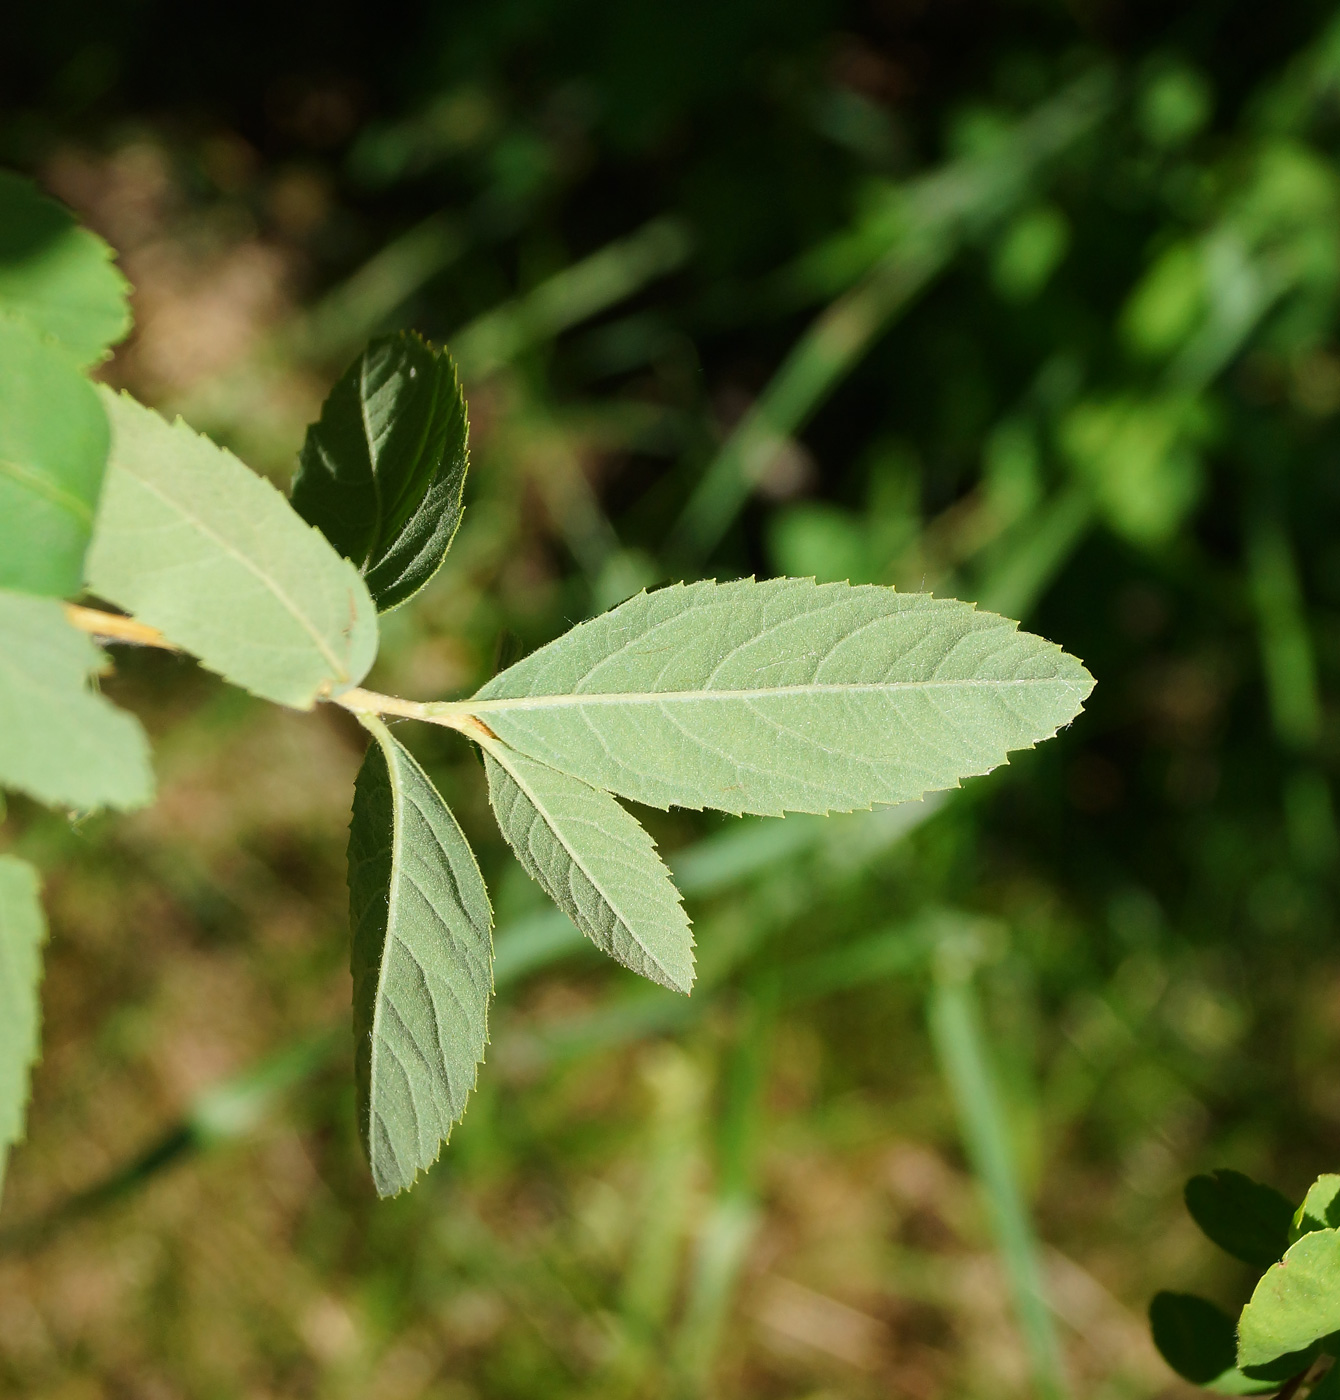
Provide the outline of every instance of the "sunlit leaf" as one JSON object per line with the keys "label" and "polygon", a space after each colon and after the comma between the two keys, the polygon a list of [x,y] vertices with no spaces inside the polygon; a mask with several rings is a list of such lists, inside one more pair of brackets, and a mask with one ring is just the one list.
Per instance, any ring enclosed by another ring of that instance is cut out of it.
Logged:
{"label": "sunlit leaf", "polygon": [[358,684],[370,666],[377,648],[377,614],[362,580],[351,564],[340,558],[317,530],[305,524],[273,486],[180,420],[171,424],[130,397],[101,390],[112,425],[112,450],[87,565],[88,586],[197,656],[206,667],[259,696],[300,708]]}
{"label": "sunlit leaf", "polygon": [[9,171],[0,171],[0,311],[24,318],[36,331],[57,341],[82,366],[96,364],[129,329],[128,285],[112,263],[112,250],[92,232],[79,226],[69,212],[56,202],[39,194],[31,182]]}
{"label": "sunlit leaf", "polygon": [[1340,1174],[1323,1174],[1312,1185],[1294,1215],[1289,1228],[1289,1244],[1293,1243],[1304,1235],[1317,1230],[1340,1227]]}
{"label": "sunlit leaf", "polygon": [[36,871],[29,864],[10,855],[0,855],[0,1191],[2,1195],[9,1147],[23,1138],[31,1067],[38,1055],[40,1016],[41,947],[46,935],[45,922],[38,896],[39,883]]}
{"label": "sunlit leaf", "polygon": [[1094,682],[1082,665],[1054,645],[1017,629],[1014,623],[964,604],[885,588],[784,579],[676,586],[636,597],[561,637],[493,679],[470,701],[445,708],[470,710],[510,747],[588,783],[645,804],[759,813],[844,811],[911,800],[1002,764],[1009,750],[1036,745],[1073,719]]}
{"label": "sunlit leaf", "polygon": [[107,419],[94,389],[64,351],[25,322],[9,318],[0,309],[0,386],[3,392],[3,410],[0,414],[0,587],[57,596],[74,595],[81,586],[85,551],[90,537],[110,441]]}
{"label": "sunlit leaf", "polygon": [[490,799],[501,830],[522,865],[588,938],[626,967],[666,987],[688,993],[693,982],[693,944],[689,922],[669,874],[647,831],[608,794],[497,743],[487,742],[484,749]]}
{"label": "sunlit leaf", "polygon": [[1242,1368],[1266,1366],[1284,1356],[1304,1355],[1317,1343],[1340,1330],[1340,1229],[1325,1229],[1306,1234],[1289,1248],[1280,1262],[1269,1268],[1259,1281],[1240,1318],[1238,1332],[1238,1365]]}
{"label": "sunlit leaf", "polygon": [[106,658],[90,639],[67,624],[60,604],[53,600],[0,590],[0,786],[15,789],[46,803],[82,809],[110,806],[130,808],[151,800],[153,783],[145,737],[136,718],[118,709],[90,687],[90,679],[106,667]]}
{"label": "sunlit leaf", "polygon": [[320,420],[309,428],[292,494],[293,507],[310,523],[320,528],[339,552],[359,566],[379,610],[384,611],[405,601],[426,584],[443,561],[460,520],[467,463],[467,424],[465,403],[451,357],[410,332],[374,339],[335,385],[322,408]]}
{"label": "sunlit leaf", "polygon": [[487,1043],[487,1012],[493,984],[490,902],[473,854],[455,819],[420,766],[378,721],[364,721],[374,736],[356,783],[349,846],[354,1024],[359,1125],[379,1195],[394,1195],[412,1184],[418,1171],[430,1167],[463,1111]]}
{"label": "sunlit leaf", "polygon": [[1263,1185],[1236,1171],[1219,1170],[1210,1175],[1198,1175],[1188,1180],[1184,1192],[1187,1209],[1206,1236],[1234,1257],[1258,1269],[1265,1269],[1278,1260],[1288,1246],[1290,1225],[1294,1212],[1293,1204],[1271,1187]]}

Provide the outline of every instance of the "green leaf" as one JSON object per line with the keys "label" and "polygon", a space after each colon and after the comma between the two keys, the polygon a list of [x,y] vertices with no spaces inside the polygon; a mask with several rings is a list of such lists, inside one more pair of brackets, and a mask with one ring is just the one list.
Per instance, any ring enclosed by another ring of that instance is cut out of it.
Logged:
{"label": "green leaf", "polygon": [[370,666],[377,648],[377,615],[359,573],[296,515],[280,493],[227,452],[177,420],[173,425],[129,397],[101,389],[112,427],[111,456],[87,564],[87,582],[95,592],[152,625],[226,679],[262,697],[302,709],[358,684]]}
{"label": "green leaf", "polygon": [[1306,1234],[1288,1249],[1281,1261],[1269,1268],[1259,1281],[1239,1320],[1238,1365],[1243,1368],[1266,1366],[1282,1357],[1298,1354],[1305,1359],[1307,1351],[1340,1330],[1340,1229],[1325,1229]]}
{"label": "green leaf", "polygon": [[1265,1269],[1278,1260],[1289,1245],[1289,1230],[1294,1211],[1292,1204],[1278,1192],[1236,1171],[1219,1170],[1210,1175],[1198,1175],[1187,1181],[1184,1196],[1188,1211],[1206,1236],[1232,1256],[1258,1269]]}
{"label": "green leaf", "polygon": [[39,883],[36,871],[23,860],[0,854],[0,1195],[3,1191],[8,1148],[23,1138],[31,1068],[38,1056],[40,1017],[41,948],[47,933],[38,894]]}
{"label": "green leaf", "polygon": [[336,549],[359,567],[379,610],[385,611],[404,602],[426,584],[441,565],[460,521],[468,456],[466,406],[452,359],[410,332],[374,339],[335,385],[322,408],[320,420],[309,428],[292,492],[293,506],[305,520],[321,529]]}
{"label": "green leaf", "polygon": [[1056,646],[966,604],[880,587],[783,579],[679,585],[636,597],[573,630],[491,680],[473,699],[436,708],[474,713],[510,747],[596,786],[648,805],[758,813],[845,811],[906,801],[997,767],[1011,749],[1033,746],[1073,719],[1094,682],[1082,665]]}
{"label": "green leaf", "polygon": [[353,1014],[359,1125],[377,1191],[383,1197],[399,1193],[436,1160],[453,1124],[461,1119],[487,1043],[487,1009],[493,987],[492,910],[474,855],[455,819],[420,766],[378,720],[363,719],[374,738],[356,782],[349,845],[349,878],[352,933]]}
{"label": "green leaf", "polygon": [[1294,1214],[1289,1230],[1289,1244],[1293,1243],[1306,1234],[1317,1230],[1340,1227],[1340,1175],[1323,1173],[1309,1189],[1305,1198]]}
{"label": "green leaf", "polygon": [[27,321],[36,330],[60,343],[82,367],[104,360],[109,346],[123,338],[132,323],[127,301],[128,285],[112,263],[112,250],[93,233],[79,226],[66,208],[39,194],[31,182],[8,171],[0,171],[0,308]]}
{"label": "green leaf", "polygon": [[137,807],[151,800],[153,787],[147,742],[138,721],[89,688],[89,679],[106,667],[106,658],[88,637],[68,625],[59,602],[0,589],[0,785],[20,790],[42,802],[88,810],[105,805],[123,808]]}
{"label": "green leaf", "polygon": [[1197,1296],[1163,1291],[1157,1294],[1150,1304],[1149,1315],[1154,1342],[1167,1364],[1184,1379],[1222,1394],[1245,1395],[1264,1393],[1275,1388],[1273,1383],[1250,1379],[1237,1370],[1235,1326],[1231,1317],[1211,1302]]}
{"label": "green leaf", "polygon": [[74,595],[81,587],[84,556],[91,531],[110,441],[107,420],[93,388],[64,351],[24,322],[0,314],[0,384],[4,396],[0,419],[0,587],[57,596]]}
{"label": "green leaf", "polygon": [[503,834],[524,868],[588,938],[625,967],[666,987],[687,993],[693,982],[693,943],[688,919],[675,886],[650,837],[638,821],[606,793],[486,738],[483,743],[491,803]]}

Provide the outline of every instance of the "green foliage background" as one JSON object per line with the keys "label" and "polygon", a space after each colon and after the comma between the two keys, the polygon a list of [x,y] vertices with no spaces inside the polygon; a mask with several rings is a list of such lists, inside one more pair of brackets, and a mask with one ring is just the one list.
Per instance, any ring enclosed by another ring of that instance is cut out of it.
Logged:
{"label": "green foliage background", "polygon": [[[482,1088],[437,1169],[405,1199],[376,1203],[358,1149],[349,1048],[344,816],[363,741],[348,715],[279,713],[171,657],[121,652],[105,688],[151,727],[161,800],[146,812],[71,824],[15,799],[0,840],[47,876],[46,1042],[27,1145],[12,1154],[0,1239],[0,1388],[27,1396],[822,1396],[1178,1395],[1145,1337],[1144,1306],[1158,1287],[1204,1292],[1235,1313],[1248,1289],[1184,1218],[1180,1184],[1191,1172],[1231,1165],[1296,1197],[1340,1156],[1340,962],[1335,953],[1334,687],[1340,658],[1340,367],[1335,300],[1340,274],[1340,32],[1330,6],[819,3],[502,2],[488,5],[94,6],[58,0],[26,8],[0,54],[0,161],[34,174],[118,249],[138,327],[102,376],[211,433],[284,485],[326,390],[372,332],[407,325],[454,348],[470,400],[472,463],[464,521],[442,575],[384,624],[375,687],[424,699],[468,693],[505,661],[639,588],[672,577],[789,573],[894,583],[998,606],[1083,659],[1100,684],[1070,733],[936,807],[875,825],[648,814],[694,914],[702,977],[687,1005],[570,948],[487,818],[483,773],[456,736],[399,728],[477,844],[498,907],[500,1000]],[[1035,1267],[1058,1302],[1059,1363],[1044,1313],[1010,1307]],[[1034,1257],[1012,1193],[1021,1187],[1046,1247]],[[986,1045],[999,1103],[973,1076]]]}

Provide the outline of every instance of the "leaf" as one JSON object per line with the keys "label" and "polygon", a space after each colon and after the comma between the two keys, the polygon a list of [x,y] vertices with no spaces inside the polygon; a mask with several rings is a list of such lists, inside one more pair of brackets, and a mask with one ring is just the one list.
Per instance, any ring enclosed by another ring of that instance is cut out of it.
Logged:
{"label": "leaf", "polygon": [[1309,1189],[1305,1198],[1296,1211],[1290,1224],[1288,1241],[1291,1245],[1304,1235],[1317,1230],[1340,1227],[1340,1175],[1323,1173]]}
{"label": "leaf", "polygon": [[224,678],[264,698],[305,710],[319,697],[338,694],[358,684],[370,666],[377,648],[376,610],[356,569],[338,556],[318,531],[304,524],[274,487],[179,419],[172,425],[128,396],[101,389],[112,427],[112,450],[87,565],[87,581],[94,591],[156,628]]}
{"label": "leaf", "polygon": [[359,567],[380,612],[400,605],[425,585],[441,565],[459,524],[468,457],[466,406],[452,359],[410,332],[374,339],[335,385],[322,408],[320,420],[309,428],[292,490],[292,505],[305,520],[321,529],[336,549]]}
{"label": "leaf", "polygon": [[767,582],[697,583],[640,595],[578,627],[492,679],[473,699],[433,708],[471,712],[511,748],[587,782],[643,804],[757,813],[846,811],[913,799],[1004,763],[1008,751],[1045,740],[1075,716],[1094,682],[1082,665],[1059,648],[971,605],[877,587],[780,579]]}
{"label": "leaf", "polygon": [[1340,1229],[1325,1229],[1306,1234],[1288,1249],[1282,1260],[1264,1273],[1240,1317],[1238,1333],[1238,1365],[1242,1368],[1265,1366],[1287,1355],[1302,1354],[1340,1329]]}
{"label": "leaf", "polygon": [[399,1193],[436,1160],[453,1124],[461,1119],[487,1043],[487,1009],[492,990],[492,909],[474,855],[455,819],[420,766],[379,721],[363,719],[374,738],[356,782],[348,853],[352,939],[353,1009],[359,1125],[377,1191],[383,1197]]}
{"label": "leaf", "polygon": [[42,802],[86,810],[102,806],[129,808],[149,802],[153,788],[147,742],[138,721],[89,688],[88,680],[106,667],[106,657],[88,637],[68,625],[59,602],[0,589],[0,785],[24,792]]}
{"label": "leaf", "polygon": [[46,938],[46,926],[38,896],[39,883],[36,871],[29,864],[10,855],[0,855],[0,1196],[3,1191],[8,1148],[23,1138],[31,1068],[38,1056],[40,1017],[41,946]]}
{"label": "leaf", "polygon": [[1163,1291],[1151,1301],[1149,1312],[1153,1341],[1167,1364],[1184,1379],[1222,1394],[1241,1395],[1264,1393],[1276,1388],[1272,1383],[1250,1379],[1237,1370],[1235,1326],[1231,1317],[1211,1302],[1197,1296]]}
{"label": "leaf", "polygon": [[28,322],[37,331],[58,341],[82,367],[104,360],[109,346],[123,338],[132,323],[127,302],[128,285],[112,262],[112,251],[104,241],[78,225],[67,209],[40,194],[31,182],[8,171],[0,171],[0,307]]}
{"label": "leaf", "polygon": [[1292,1204],[1278,1192],[1236,1171],[1219,1170],[1211,1174],[1192,1177],[1186,1184],[1184,1196],[1188,1211],[1206,1236],[1232,1256],[1258,1269],[1265,1269],[1278,1260],[1289,1245],[1289,1232],[1294,1210]]}
{"label": "leaf", "polygon": [[91,532],[110,441],[107,420],[93,388],[64,351],[23,322],[0,314],[0,382],[5,410],[0,415],[0,587],[56,596],[72,595],[81,588],[84,555]]}
{"label": "leaf", "polygon": [[490,800],[502,832],[523,867],[592,942],[627,968],[663,986],[686,993],[693,983],[693,942],[688,919],[675,886],[650,837],[638,821],[606,793],[488,739],[482,739]]}

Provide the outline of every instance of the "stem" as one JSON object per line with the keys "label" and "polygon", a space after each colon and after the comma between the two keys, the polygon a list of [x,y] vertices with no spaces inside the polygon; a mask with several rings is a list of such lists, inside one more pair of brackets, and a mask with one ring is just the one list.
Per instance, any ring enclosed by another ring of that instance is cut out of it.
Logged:
{"label": "stem", "polygon": [[181,649],[167,639],[159,630],[129,617],[67,603],[64,607],[66,619],[73,627],[103,641],[118,642],[157,648],[175,652]]}
{"label": "stem", "polygon": [[402,699],[355,687],[333,698],[333,702],[357,715],[388,715],[419,720],[454,729],[479,742],[497,739],[492,731],[460,702],[421,702]]}

